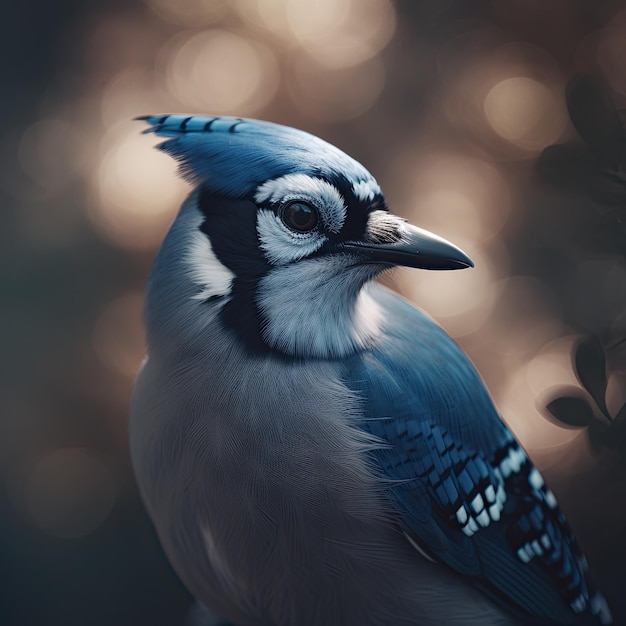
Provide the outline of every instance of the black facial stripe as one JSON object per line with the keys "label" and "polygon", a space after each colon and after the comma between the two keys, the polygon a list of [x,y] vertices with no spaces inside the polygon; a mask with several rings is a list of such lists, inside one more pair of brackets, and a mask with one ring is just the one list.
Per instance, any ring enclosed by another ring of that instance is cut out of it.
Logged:
{"label": "black facial stripe", "polygon": [[251,200],[231,199],[202,190],[199,199],[199,206],[205,218],[199,229],[209,237],[214,252],[220,262],[231,270],[238,277],[246,277],[262,275],[269,268],[258,244],[256,227],[257,207]]}
{"label": "black facial stripe", "polygon": [[221,319],[225,326],[233,331],[251,353],[259,353],[268,349],[262,338],[261,331],[261,320],[256,303],[257,282],[255,280],[235,278],[232,285],[231,296],[221,310]]}
{"label": "black facial stripe", "polygon": [[250,199],[231,199],[215,194],[203,189],[200,193],[199,206],[205,218],[199,229],[209,237],[214,253],[220,262],[236,274],[231,287],[231,294],[220,313],[225,326],[233,330],[251,352],[267,349],[261,337],[260,327],[261,323],[256,304],[256,291],[259,278],[267,272],[269,268],[258,242],[256,226],[257,214],[257,205]]}
{"label": "black facial stripe", "polygon": [[356,197],[353,192],[353,182],[340,175],[325,178],[337,188],[343,198],[347,208],[345,221],[339,233],[335,234],[331,233],[325,233],[333,244],[342,241],[356,241],[363,240],[365,236],[366,228],[370,212],[376,210],[388,210],[381,195],[374,197],[371,201],[365,202]]}

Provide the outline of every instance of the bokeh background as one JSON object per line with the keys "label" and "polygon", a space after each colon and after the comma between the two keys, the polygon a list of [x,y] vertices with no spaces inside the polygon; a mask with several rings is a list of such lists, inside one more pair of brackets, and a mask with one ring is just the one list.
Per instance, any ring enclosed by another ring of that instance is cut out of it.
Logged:
{"label": "bokeh background", "polygon": [[[133,379],[143,356],[142,291],[156,249],[187,190],[169,158],[151,149],[155,142],[132,118],[140,114],[178,112],[259,117],[303,128],[337,144],[371,169],[383,187],[392,210],[462,246],[477,263],[472,271],[441,273],[399,270],[386,282],[432,314],[465,349],[480,370],[503,415],[557,493],[622,624],[626,623],[623,592],[626,575],[626,462],[617,445],[591,445],[587,428],[567,428],[549,415],[545,404],[579,386],[570,357],[579,336],[594,337],[607,361],[607,413],[614,417],[626,399],[626,183],[626,140],[618,111],[626,102],[626,2],[615,0],[318,0],[90,0],[32,1],[4,4],[0,38],[0,260],[2,376],[0,380],[0,623],[10,625],[175,625],[187,622],[191,600],[163,557],[134,485],[127,447],[127,414]],[[599,95],[566,102],[566,84],[582,71],[598,80]],[[598,422],[609,423],[594,406]]]}

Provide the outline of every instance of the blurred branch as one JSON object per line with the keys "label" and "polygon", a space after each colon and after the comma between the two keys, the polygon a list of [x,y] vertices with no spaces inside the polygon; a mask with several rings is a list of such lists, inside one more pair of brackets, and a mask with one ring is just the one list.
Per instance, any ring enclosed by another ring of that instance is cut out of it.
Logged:
{"label": "blurred branch", "polygon": [[[565,97],[569,115],[581,141],[550,146],[544,150],[537,163],[539,175],[549,183],[584,192],[594,200],[601,219],[601,226],[622,256],[626,256],[626,112],[617,110],[605,82],[597,76],[586,74],[577,74],[567,83]],[[613,416],[607,407],[607,386],[609,374],[626,371],[626,314],[619,316],[604,334],[605,344],[597,334],[587,334],[578,341],[573,352],[573,369],[585,392],[575,387],[564,388],[546,406],[548,417],[559,425],[574,428],[586,428],[590,443],[596,452],[607,449],[617,452],[626,459],[626,403]]]}
{"label": "blurred branch", "polygon": [[585,193],[595,201],[603,226],[622,255],[626,255],[626,112],[616,109],[606,83],[597,76],[586,74],[577,74],[568,82],[565,92],[565,98],[569,115],[581,141],[549,146],[544,150],[537,163],[538,174],[549,183]]}

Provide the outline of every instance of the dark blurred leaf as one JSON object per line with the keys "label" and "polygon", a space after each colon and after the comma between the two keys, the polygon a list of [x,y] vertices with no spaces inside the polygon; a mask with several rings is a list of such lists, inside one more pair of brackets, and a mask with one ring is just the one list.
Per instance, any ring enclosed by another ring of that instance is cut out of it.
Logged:
{"label": "dark blurred leaf", "polygon": [[537,168],[540,176],[549,182],[558,185],[572,187],[582,187],[587,188],[592,185],[598,169],[596,161],[586,146],[574,144],[558,144],[547,147],[542,153],[537,161]]}
{"label": "dark blurred leaf", "polygon": [[616,416],[610,427],[612,447],[617,450],[623,453],[626,453],[626,404],[624,404]]}
{"label": "dark blurred leaf", "polygon": [[607,170],[599,172],[597,176],[593,177],[590,191],[593,197],[603,204],[616,205],[622,208],[626,207],[626,178],[622,175],[613,171]]}
{"label": "dark blurred leaf", "polygon": [[583,141],[593,149],[596,154],[602,161],[615,167],[626,157],[626,132],[617,111],[610,98],[607,87],[598,77],[580,73],[570,80],[566,88],[566,100],[569,113],[575,127]]}
{"label": "dark blurred leaf", "polygon": [[626,425],[626,404],[624,404],[616,415],[613,422],[613,426],[617,426],[623,423],[625,423]]}
{"label": "dark blurred leaf", "polygon": [[605,350],[608,364],[612,372],[626,374],[626,311],[617,317],[611,324],[607,337]]}
{"label": "dark blurred leaf", "polygon": [[546,408],[562,427],[564,425],[578,428],[591,425],[595,420],[593,409],[587,400],[582,395],[559,397],[550,402]]}
{"label": "dark blurred leaf", "polygon": [[[626,177],[618,172],[603,166],[587,146],[574,144],[558,144],[546,147],[537,160],[536,165],[538,173],[543,179],[554,185],[567,187],[574,190],[583,189],[593,198],[601,204],[612,205],[622,208],[626,207]],[[615,217],[611,221],[611,226],[615,229]]]}
{"label": "dark blurred leaf", "polygon": [[611,436],[609,427],[596,420],[590,426],[587,430],[587,435],[591,448],[594,453],[600,453],[608,446]]}
{"label": "dark blurred leaf", "polygon": [[594,335],[588,335],[580,339],[575,349],[574,364],[576,373],[582,385],[590,394],[598,406],[606,416],[610,418],[606,405],[605,396],[607,383],[605,354],[599,339]]}

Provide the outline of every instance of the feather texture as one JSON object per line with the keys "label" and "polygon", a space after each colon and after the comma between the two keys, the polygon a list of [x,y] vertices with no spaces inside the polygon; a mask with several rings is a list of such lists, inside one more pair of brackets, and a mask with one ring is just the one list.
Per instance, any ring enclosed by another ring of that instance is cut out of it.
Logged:
{"label": "feather texture", "polygon": [[169,138],[158,147],[179,161],[181,174],[190,181],[209,183],[213,191],[235,198],[247,196],[268,180],[289,174],[301,174],[325,176],[339,172],[354,183],[367,182],[368,192],[368,196],[377,186],[371,174],[359,163],[334,146],[306,132],[269,122],[237,118],[175,115],[158,115],[141,118],[151,125],[145,132]]}
{"label": "feather texture", "polygon": [[353,357],[346,365],[348,386],[363,395],[365,411],[363,429],[391,444],[374,453],[397,509],[399,521],[416,542],[438,560],[443,561],[514,612],[557,623],[572,623],[577,614],[592,614],[592,599],[586,563],[553,495],[545,485],[541,476],[496,412],[476,372],[457,346],[440,328],[413,307],[386,292],[376,290],[377,301],[385,313],[381,340],[372,351]]}
{"label": "feather texture", "polygon": [[[590,580],[585,561],[551,491],[498,414],[477,372],[455,343],[422,312],[380,286],[367,284],[384,269],[423,253],[422,267],[454,267],[436,258],[438,245],[446,256],[460,251],[441,239],[405,225],[387,211],[378,184],[362,165],[331,145],[304,132],[266,122],[225,117],[167,115],[146,117],[150,131],[167,139],[159,147],[179,161],[182,173],[199,187],[187,199],[160,249],[149,280],[145,316],[150,354],[134,390],[131,420],[131,451],[140,490],[171,563],[195,597],[238,626],[491,626],[610,623],[610,611]],[[319,224],[303,233],[286,229],[279,206],[290,200],[310,202],[319,211]]]}

